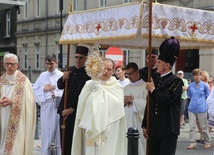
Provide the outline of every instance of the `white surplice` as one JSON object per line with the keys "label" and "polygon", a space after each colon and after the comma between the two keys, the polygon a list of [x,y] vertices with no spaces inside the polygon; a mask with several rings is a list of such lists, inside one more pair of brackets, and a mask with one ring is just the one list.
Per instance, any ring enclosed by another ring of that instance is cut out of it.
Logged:
{"label": "white surplice", "polygon": [[[6,78],[5,79],[8,83],[4,83],[1,87],[1,94],[0,98],[2,99],[4,96],[10,98],[15,102],[14,99],[14,94],[18,93],[22,98],[21,108],[20,113],[21,111],[17,129],[19,129],[14,132],[17,132],[16,135],[12,149],[7,149],[12,151],[10,152],[12,153],[5,153],[5,150],[7,138],[9,133],[13,130],[9,126],[9,122],[12,120],[11,115],[12,111],[12,107],[11,106],[1,107],[0,110],[0,155],[28,155],[32,154],[33,147],[34,141],[35,126],[36,120],[36,110],[35,99],[32,87],[30,82],[26,77],[25,83],[23,89],[23,94],[19,92],[15,93],[16,81],[16,80],[18,72],[17,70],[13,75],[10,75],[6,74]],[[22,73],[21,74],[24,76]]]}
{"label": "white surplice", "polygon": [[128,95],[132,96],[134,98],[133,103],[132,105],[126,105],[125,108],[126,121],[127,121],[128,128],[131,127],[136,127],[138,130],[140,134],[140,138],[138,142],[139,155],[145,155],[146,153],[146,139],[144,138],[141,126],[144,115],[144,113],[146,105],[146,99],[147,95],[146,84],[147,83],[142,80],[140,80],[129,84],[124,87],[124,94],[125,96]]}
{"label": "white surplice", "polygon": [[92,80],[87,81],[80,94],[78,104],[74,133],[72,145],[72,151],[71,155],[127,155],[127,141],[126,137],[127,127],[125,117],[124,106],[123,102],[124,98],[123,89],[121,85],[116,81],[115,77],[111,77],[107,82],[99,81],[99,82]]}
{"label": "white surplice", "polygon": [[[57,147],[57,154],[59,155],[61,154],[60,135],[59,116],[57,113],[57,109],[61,99],[63,92],[63,90],[58,89],[57,85],[57,81],[63,74],[62,72],[57,69],[55,69],[52,73],[47,71],[43,72],[38,78],[35,83],[33,87],[36,99],[36,101],[41,107],[40,111],[41,125],[41,143],[42,141],[41,148],[41,155],[50,155],[51,152],[50,149],[51,144],[54,143],[55,147]],[[51,94],[51,92],[44,92],[44,85],[46,85],[49,84],[56,87],[57,88],[53,91],[56,97],[55,99],[52,99]]]}

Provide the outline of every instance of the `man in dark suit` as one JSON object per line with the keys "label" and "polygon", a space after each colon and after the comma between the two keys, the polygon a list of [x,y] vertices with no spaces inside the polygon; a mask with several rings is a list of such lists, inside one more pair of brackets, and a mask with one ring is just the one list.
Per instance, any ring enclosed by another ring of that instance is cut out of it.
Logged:
{"label": "man in dark suit", "polygon": [[[151,77],[154,79],[156,79],[160,74],[156,72],[157,68],[156,69],[156,64],[158,56],[158,50],[154,48],[153,48],[151,52]],[[148,67],[144,67],[139,70],[141,79],[142,79],[146,82],[148,82]],[[149,58],[148,51],[146,51],[147,55],[146,60],[147,58],[147,63],[149,62]]]}
{"label": "man in dark suit", "polygon": [[146,110],[145,113],[142,125],[144,135],[147,140],[148,144],[148,151],[149,155],[175,155],[176,146],[177,144],[177,140],[180,130],[180,100],[182,92],[182,87],[183,83],[181,79],[172,73],[171,69],[178,56],[180,46],[179,41],[172,37],[171,38],[164,40],[159,49],[160,53],[158,57],[157,66],[157,71],[161,76],[153,81],[151,78],[151,82],[147,82],[146,89],[151,92],[150,100],[149,119],[149,129],[147,125],[148,118]]}
{"label": "man in dark suit", "polygon": [[[62,149],[64,149],[64,155],[69,155],[71,154],[71,150],[73,134],[74,127],[76,115],[76,112],[78,100],[79,95],[86,81],[90,79],[85,70],[85,63],[87,59],[88,49],[87,47],[83,46],[77,46],[76,52],[75,55],[75,66],[71,66],[69,70],[70,71],[65,71],[62,77],[57,81],[57,85],[59,89],[64,89],[65,87],[65,79],[68,79],[68,83],[67,100],[67,106],[65,110],[64,105],[64,98],[65,90],[64,92],[57,112],[60,116],[60,124],[62,127],[63,121],[64,118],[66,120],[65,125],[65,131],[64,148],[62,145]],[[62,131],[63,129],[60,130],[61,138],[61,143],[62,141]]]}

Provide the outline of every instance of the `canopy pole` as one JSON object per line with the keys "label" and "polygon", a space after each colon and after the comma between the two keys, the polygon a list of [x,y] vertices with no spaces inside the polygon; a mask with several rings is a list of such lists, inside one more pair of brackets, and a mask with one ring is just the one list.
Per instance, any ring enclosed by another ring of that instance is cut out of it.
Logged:
{"label": "canopy pole", "polygon": [[[63,123],[61,127],[62,131],[61,146],[61,155],[65,155],[64,152],[65,143],[64,145],[65,142],[65,133],[66,125],[66,121],[63,117]],[[64,96],[64,111],[67,107],[67,100],[68,84],[68,79],[65,79],[65,83]],[[70,46],[68,43],[67,48],[67,58],[66,67],[66,71],[69,71],[69,67],[70,51]],[[72,0],[70,0],[69,3],[70,3],[69,6],[69,13],[72,12]]]}
{"label": "canopy pole", "polygon": [[[64,147],[65,135],[66,121],[63,117],[63,123],[61,127],[62,131],[62,135],[61,148],[62,146],[61,151],[61,155],[64,155]],[[65,83],[64,96],[64,111],[67,107],[67,98],[68,84],[68,79],[65,79]],[[69,63],[70,49],[70,45],[68,45],[67,48],[67,60],[66,67],[66,71],[69,71]]]}
{"label": "canopy pole", "polygon": [[[150,0],[149,7],[149,48],[148,52],[149,50],[148,56],[149,54],[148,70],[148,82],[151,82],[151,59],[152,43],[152,0]],[[149,124],[150,118],[150,96],[151,92],[149,91],[148,90],[147,106],[147,128],[146,132],[147,130],[147,134],[150,138],[149,132],[150,128],[150,122]],[[150,154],[149,153],[149,147],[148,140],[147,138],[146,149],[146,155]]]}

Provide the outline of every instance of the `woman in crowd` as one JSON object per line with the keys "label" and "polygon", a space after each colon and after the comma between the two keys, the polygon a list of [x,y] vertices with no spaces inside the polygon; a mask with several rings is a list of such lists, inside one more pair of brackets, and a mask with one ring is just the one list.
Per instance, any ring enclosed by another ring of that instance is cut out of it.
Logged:
{"label": "woman in crowd", "polygon": [[[210,92],[211,90],[211,88],[208,81],[209,81],[209,73],[206,71],[201,71],[201,79],[204,83],[205,81],[206,86],[207,85],[209,89]],[[197,123],[197,127],[199,131],[200,135],[200,139],[196,139],[196,142],[204,144],[204,138],[202,133],[202,129],[200,127],[198,120],[195,122]]]}
{"label": "woman in crowd", "polygon": [[211,78],[209,78],[208,83],[210,88],[210,92],[212,90],[213,86],[213,79]]}
{"label": "woman in crowd", "polygon": [[131,82],[130,81],[129,79],[125,77],[125,66],[123,65],[119,65],[121,66],[117,66],[115,69],[115,74],[118,79],[118,82],[124,87]]}
{"label": "woman in crowd", "polygon": [[209,88],[210,91],[211,89],[209,83],[208,84],[209,78],[209,73],[206,71],[202,71],[201,74],[201,80],[207,84]]}
{"label": "woman in crowd", "polygon": [[191,144],[188,147],[188,149],[195,149],[196,147],[196,139],[195,141],[196,133],[196,120],[198,120],[199,125],[202,131],[202,132],[204,139],[205,145],[204,143],[204,148],[207,149],[211,147],[210,143],[211,141],[208,131],[207,114],[208,106],[206,100],[206,99],[209,95],[209,89],[206,83],[201,80],[201,70],[197,68],[192,71],[192,73],[194,80],[189,86],[187,91],[189,98],[190,96],[190,101],[188,109],[189,120],[190,130],[189,136],[190,134],[190,140]]}

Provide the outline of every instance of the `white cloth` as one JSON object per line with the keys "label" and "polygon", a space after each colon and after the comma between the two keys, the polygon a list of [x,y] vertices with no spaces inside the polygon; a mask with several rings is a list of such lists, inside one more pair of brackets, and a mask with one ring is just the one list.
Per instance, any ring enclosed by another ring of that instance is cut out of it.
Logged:
{"label": "white cloth", "polygon": [[144,138],[143,133],[141,127],[142,122],[146,105],[146,99],[147,95],[146,84],[147,83],[142,80],[139,80],[139,81],[132,83],[124,87],[124,94],[125,96],[128,95],[132,96],[134,98],[133,103],[133,104],[125,106],[125,112],[128,129],[130,127],[136,127],[138,130],[140,134],[139,144],[138,147],[139,151],[139,155],[145,155],[146,153],[146,139]]}
{"label": "white cloth", "polygon": [[[66,44],[77,44],[80,42],[96,42],[96,44],[103,44],[113,46],[141,48],[144,48],[148,46],[149,33],[148,29],[149,11],[149,4],[140,1],[137,3],[128,3],[125,5],[118,5],[113,7],[109,7],[83,11],[69,14],[64,26],[63,32],[59,41],[59,43]],[[197,49],[201,47],[213,47],[213,35],[212,28],[213,23],[212,19],[214,15],[213,11],[202,10],[176,6],[153,3],[152,6],[152,16],[154,20],[152,22],[153,29],[152,30],[152,43],[153,47],[158,47],[165,38],[167,36],[173,36],[180,39],[179,40],[182,49],[188,49],[193,47]],[[116,56],[116,61],[121,61],[120,57],[116,55],[109,55],[109,57]],[[182,0],[186,2],[187,0]]]}
{"label": "white cloth", "polygon": [[212,89],[206,101],[207,101],[208,107],[209,122],[209,126],[212,127],[214,127],[214,88],[212,88]]}
{"label": "white cloth", "polygon": [[[40,113],[41,121],[41,155],[50,155],[51,153],[50,149],[49,149],[51,144],[54,143],[55,147],[57,147],[57,154],[59,155],[61,154],[60,135],[59,116],[57,113],[57,109],[63,93],[63,90],[58,89],[57,85],[57,81],[63,74],[62,72],[56,69],[52,73],[47,71],[42,73],[38,78],[35,83],[33,87],[36,99],[36,101],[41,107]],[[57,88],[53,91],[54,93],[56,98],[52,100],[51,93],[52,92],[44,92],[44,85],[46,85],[49,84],[56,87]]]}
{"label": "white cloth", "polygon": [[72,145],[72,151],[71,155],[127,155],[127,142],[126,137],[127,127],[125,117],[123,99],[124,101],[123,87],[116,81],[115,77],[111,77],[108,81],[104,82],[99,82],[91,80],[87,81],[80,94],[78,104],[74,133]]}
{"label": "white cloth", "polygon": [[[14,142],[11,153],[10,155],[28,155],[32,154],[34,139],[35,128],[36,118],[36,108],[35,99],[30,81],[26,78],[26,80],[24,86],[23,96],[20,118],[18,124],[18,128]],[[4,151],[5,149],[7,135],[10,130],[9,126],[8,128],[9,121],[11,121],[11,106],[7,106],[5,107],[1,107],[0,110],[0,138],[1,136],[0,143],[0,155],[5,155]],[[16,79],[18,72],[17,70],[13,75],[10,75],[6,74],[6,78],[7,80],[12,82],[12,84],[6,84],[2,85],[1,90],[1,94],[0,98],[2,99],[5,96],[12,99],[14,103],[14,98],[13,98],[15,93]]]}
{"label": "white cloth", "polygon": [[214,117],[214,88],[212,88],[212,89],[206,101],[207,101],[208,107],[208,111],[209,117],[212,116]]}
{"label": "white cloth", "polygon": [[118,79],[118,82],[124,87],[130,83],[130,80],[128,78],[124,78],[126,79],[122,81],[123,80]]}

